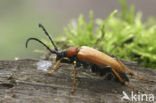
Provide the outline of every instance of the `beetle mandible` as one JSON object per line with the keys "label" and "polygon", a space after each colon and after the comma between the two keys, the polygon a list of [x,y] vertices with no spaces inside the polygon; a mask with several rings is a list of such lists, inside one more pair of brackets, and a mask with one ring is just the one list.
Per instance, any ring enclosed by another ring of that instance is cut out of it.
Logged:
{"label": "beetle mandible", "polygon": [[75,47],[70,47],[66,50],[58,51],[58,49],[57,47],[42,24],[39,24],[39,27],[43,29],[43,30],[50,40],[52,44],[53,45],[55,50],[50,49],[48,46],[38,39],[36,38],[31,38],[27,39],[26,44],[26,48],[28,47],[28,43],[30,40],[34,40],[37,41],[47,48],[50,52],[56,54],[56,65],[55,65],[53,70],[47,73],[49,73],[50,74],[57,70],[59,64],[64,62],[65,63],[74,64],[73,80],[73,84],[72,91],[70,92],[74,92],[76,83],[76,68],[80,66],[90,66],[93,71],[96,72],[100,71],[99,67],[100,68],[103,68],[101,69],[107,72],[108,70],[109,72],[111,71],[121,84],[122,84],[134,90],[134,88],[133,87],[128,85],[124,82],[128,81],[126,82],[130,81],[129,80],[126,74],[128,74],[134,77],[138,78],[142,80],[147,81],[146,79],[140,76],[136,75],[127,67],[119,60],[117,59],[115,59],[109,56],[104,53],[90,47],[85,46],[79,47],[81,48]]}

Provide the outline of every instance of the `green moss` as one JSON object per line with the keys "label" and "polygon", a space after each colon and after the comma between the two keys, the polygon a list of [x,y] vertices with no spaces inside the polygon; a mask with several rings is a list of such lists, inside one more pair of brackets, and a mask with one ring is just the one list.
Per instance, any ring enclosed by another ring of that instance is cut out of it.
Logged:
{"label": "green moss", "polygon": [[108,16],[106,20],[100,19],[94,19],[93,17],[93,13],[91,10],[89,18],[90,16],[90,19],[88,23],[81,14],[78,19],[78,20],[73,23],[74,25],[69,24],[65,29],[65,33],[67,36],[67,40],[65,43],[75,46],[79,46],[79,47],[84,45],[96,48],[110,55],[112,55],[118,58],[120,58],[128,60],[133,60],[138,62],[147,67],[149,67],[156,68],[156,38],[156,20],[154,19],[149,19],[147,22],[143,23],[141,19],[142,18],[142,14],[138,12],[135,16],[134,10],[134,6],[133,5],[129,8],[128,8],[125,0],[120,0],[120,2],[122,10],[121,12],[117,12],[117,10],[115,10]]}

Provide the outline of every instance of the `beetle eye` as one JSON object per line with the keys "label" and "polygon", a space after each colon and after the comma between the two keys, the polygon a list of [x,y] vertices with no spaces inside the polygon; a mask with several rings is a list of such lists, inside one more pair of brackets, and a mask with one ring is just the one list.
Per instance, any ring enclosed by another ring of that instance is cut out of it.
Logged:
{"label": "beetle eye", "polygon": [[61,59],[62,57],[59,55],[57,55],[56,60],[57,61]]}

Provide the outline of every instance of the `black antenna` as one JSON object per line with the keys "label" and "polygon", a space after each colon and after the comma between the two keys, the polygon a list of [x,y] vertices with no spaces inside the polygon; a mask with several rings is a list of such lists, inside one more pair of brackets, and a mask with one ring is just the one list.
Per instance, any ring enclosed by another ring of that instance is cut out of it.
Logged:
{"label": "black antenna", "polygon": [[47,48],[51,53],[53,53],[57,54],[57,51],[51,50],[48,46],[38,39],[36,38],[29,38],[28,40],[27,38],[26,45],[26,49],[28,47],[28,43],[30,40],[34,40],[37,41]]}
{"label": "black antenna", "polygon": [[57,52],[58,50],[58,49],[52,39],[49,35],[48,33],[42,24],[39,24],[39,27],[43,29],[43,30],[50,40],[54,47]]}

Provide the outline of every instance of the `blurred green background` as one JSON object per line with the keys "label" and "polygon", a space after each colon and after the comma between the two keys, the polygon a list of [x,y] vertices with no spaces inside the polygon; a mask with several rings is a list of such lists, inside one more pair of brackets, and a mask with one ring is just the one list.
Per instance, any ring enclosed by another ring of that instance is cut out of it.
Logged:
{"label": "blurred green background", "polygon": [[[94,17],[97,18],[106,18],[110,13],[116,9],[120,10],[120,6],[117,0],[67,0],[61,1],[63,0],[0,0],[0,60],[9,59],[14,59],[15,57],[20,58],[40,58],[41,54],[37,53],[33,53],[34,48],[35,49],[44,49],[41,45],[35,42],[31,42],[31,46],[29,46],[29,50],[25,48],[25,42],[27,38],[31,37],[35,37],[43,39],[47,39],[47,38],[44,34],[43,36],[43,31],[39,28],[38,27],[38,23],[42,23],[43,24],[54,39],[59,35],[64,34],[63,31],[63,27],[65,27],[72,19],[76,19],[81,14],[82,14],[87,17],[90,10],[94,11]],[[134,4],[136,9],[136,11],[141,11],[143,14],[143,20],[147,20],[147,17],[152,16],[156,17],[156,0],[127,0],[128,4],[129,5]]]}

